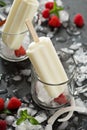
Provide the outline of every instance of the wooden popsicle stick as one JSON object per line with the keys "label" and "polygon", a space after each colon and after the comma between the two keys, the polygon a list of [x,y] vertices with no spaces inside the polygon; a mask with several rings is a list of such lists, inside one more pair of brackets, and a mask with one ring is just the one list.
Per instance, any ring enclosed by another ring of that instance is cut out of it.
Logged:
{"label": "wooden popsicle stick", "polygon": [[25,19],[27,20],[25,22],[27,26],[30,31],[32,36],[35,43],[39,43],[39,38],[36,32],[32,23],[29,19]]}

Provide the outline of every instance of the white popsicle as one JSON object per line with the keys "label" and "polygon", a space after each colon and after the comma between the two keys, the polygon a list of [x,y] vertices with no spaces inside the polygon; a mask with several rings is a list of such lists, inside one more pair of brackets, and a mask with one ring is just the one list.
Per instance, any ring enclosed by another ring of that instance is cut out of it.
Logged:
{"label": "white popsicle", "polygon": [[[3,32],[11,34],[12,33],[19,33],[23,32],[27,30],[25,23],[25,19],[28,18],[32,20],[38,8],[39,4],[37,0],[14,0],[14,1],[10,10],[10,12],[8,16],[4,27]],[[9,35],[4,35],[3,33],[2,38],[2,39],[7,46],[12,49],[18,49],[21,45],[22,41],[21,43],[22,39],[23,41],[24,35],[18,38],[17,35],[15,35],[11,37],[7,36]]]}
{"label": "white popsicle", "polygon": [[[64,82],[68,80],[68,78],[61,62],[51,41],[50,38],[46,37],[41,37],[38,39],[36,39],[36,42],[32,42],[29,46],[28,51],[27,49],[27,54],[34,67],[36,72],[42,81],[47,83],[54,84],[58,84]],[[59,95],[63,93],[67,86],[68,85],[56,86],[45,85],[45,87],[49,95],[54,98],[59,96]],[[26,24],[29,25],[31,24]]]}

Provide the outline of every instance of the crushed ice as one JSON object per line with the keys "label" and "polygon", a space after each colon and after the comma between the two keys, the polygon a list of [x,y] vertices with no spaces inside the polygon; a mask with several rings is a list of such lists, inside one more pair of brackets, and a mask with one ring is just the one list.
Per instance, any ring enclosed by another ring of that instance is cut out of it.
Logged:
{"label": "crushed ice", "polygon": [[61,23],[66,22],[69,20],[69,16],[68,12],[67,12],[64,10],[59,12],[60,18]]}
{"label": "crushed ice", "polygon": [[[83,48],[82,43],[74,43],[68,48],[62,48],[61,50],[70,55],[73,55],[74,60],[77,67],[75,79],[75,81],[78,87],[79,85],[80,87],[84,84],[82,84],[86,79],[87,81],[87,52],[85,48],[84,50],[84,46]],[[84,90],[84,87],[83,88]]]}
{"label": "crushed ice", "polygon": [[23,69],[22,71],[21,69],[21,74],[25,76],[30,76],[31,72],[31,70],[29,69]]}

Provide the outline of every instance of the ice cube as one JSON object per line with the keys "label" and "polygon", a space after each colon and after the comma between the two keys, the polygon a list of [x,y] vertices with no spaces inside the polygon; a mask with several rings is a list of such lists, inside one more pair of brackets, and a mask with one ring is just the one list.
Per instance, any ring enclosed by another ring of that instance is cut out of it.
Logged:
{"label": "ice cube", "polygon": [[26,124],[22,123],[21,124],[16,126],[15,130],[28,130],[26,128]]}
{"label": "ice cube", "polygon": [[25,76],[30,76],[31,72],[31,70],[29,69],[23,69],[25,70],[21,70],[21,74]]}
{"label": "ice cube", "polygon": [[45,128],[45,130],[52,130],[52,125],[51,124],[47,124]]}
{"label": "ice cube", "polygon": [[[59,6],[63,6],[63,2],[60,0],[56,0],[56,1],[58,5]],[[61,12],[61,11],[60,10],[60,12]]]}
{"label": "ice cube", "polygon": [[33,125],[27,120],[24,122],[26,126],[26,130],[43,130],[41,125]]}
{"label": "ice cube", "polygon": [[[87,109],[84,102],[81,100],[82,99],[78,97],[76,100],[75,98],[76,106],[81,107],[82,107],[82,110],[84,110],[80,112],[82,113],[86,113],[87,115]],[[83,112],[83,111],[84,111],[85,112]]]}
{"label": "ice cube", "polygon": [[47,35],[47,37],[52,38],[54,37],[53,32],[48,32]]}
{"label": "ice cube", "polygon": [[42,112],[34,117],[36,118],[34,119],[38,120],[39,123],[41,123],[45,121],[46,119],[47,121],[47,115],[43,112]]}
{"label": "ice cube", "polygon": [[15,121],[15,117],[13,116],[7,116],[6,119],[5,119],[8,125],[13,125],[11,124]]}
{"label": "ice cube", "polygon": [[60,13],[59,14],[61,23],[68,21],[69,21],[69,13],[67,11],[63,10],[58,12]]}
{"label": "ice cube", "polygon": [[76,63],[86,64],[87,62],[87,52],[84,51],[82,47],[80,48],[78,48],[80,49],[76,51],[74,55],[74,60],[75,58]]}
{"label": "ice cube", "polygon": [[36,90],[38,97],[39,100],[48,104],[49,104],[52,99],[48,94],[44,87],[42,83],[38,81],[36,84]]}
{"label": "ice cube", "polygon": [[69,123],[70,122],[66,121],[62,123],[58,128],[60,130],[65,130]]}
{"label": "ice cube", "polygon": [[19,75],[17,75],[13,77],[13,80],[15,81],[19,81],[23,78]]}
{"label": "ice cube", "polygon": [[80,46],[81,48],[82,44],[83,43],[76,43],[72,44],[69,48],[75,50],[79,49]]}
{"label": "ice cube", "polygon": [[61,48],[62,51],[68,54],[74,54],[74,51],[70,49],[66,48]]}

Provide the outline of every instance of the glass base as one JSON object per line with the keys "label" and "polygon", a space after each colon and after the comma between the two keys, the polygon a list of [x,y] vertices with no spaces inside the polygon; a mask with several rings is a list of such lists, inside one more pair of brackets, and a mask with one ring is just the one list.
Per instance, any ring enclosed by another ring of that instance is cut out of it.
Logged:
{"label": "glass base", "polygon": [[[56,102],[58,101],[54,100],[59,98],[54,98],[50,97],[50,96],[47,92],[45,88],[46,87],[45,84],[40,81],[37,77],[35,73],[33,68],[31,66],[31,73],[32,71],[31,76],[31,80],[32,78],[31,85],[31,93],[33,101],[40,107],[46,110],[57,110],[70,104],[70,100],[71,100],[70,96],[71,96],[68,90],[68,86],[70,85],[70,82],[65,83],[64,82],[63,87],[65,84],[66,88],[62,94],[61,95],[63,94],[65,99],[63,99],[67,101],[61,102],[62,101]],[[62,85],[58,86],[61,87],[62,87]],[[52,85],[51,87],[53,87]],[[55,85],[54,87],[56,87]]]}
{"label": "glass base", "polygon": [[2,54],[0,54],[0,57],[4,59],[5,60],[12,62],[18,62],[26,60],[28,57],[26,56],[22,56],[19,58],[12,59],[7,57]]}
{"label": "glass base", "polygon": [[14,51],[15,50],[10,50],[6,45],[2,44],[0,44],[0,57],[4,59],[5,60],[13,62],[17,62],[25,60],[29,57],[26,55],[18,57],[15,56]]}
{"label": "glass base", "polygon": [[[57,110],[70,104],[70,99],[71,101],[70,96],[69,94],[63,96],[67,97],[66,98],[67,102],[65,103],[59,104],[59,103],[54,101],[54,99],[51,99],[50,95],[49,97],[47,96],[48,97],[44,96],[43,96],[45,92],[43,93],[41,97],[38,97],[38,95],[36,91],[37,87],[35,89],[35,83],[32,87],[31,85],[32,88],[31,89],[32,98],[35,103],[40,107],[46,110]],[[39,87],[41,87],[40,85]],[[43,99],[44,97],[44,101]],[[45,101],[46,99],[46,103]],[[37,80],[37,82],[38,82],[38,81]],[[42,98],[42,99],[41,100],[41,98]],[[48,99],[47,100],[47,98],[48,98]],[[47,101],[48,100],[50,101]]]}

